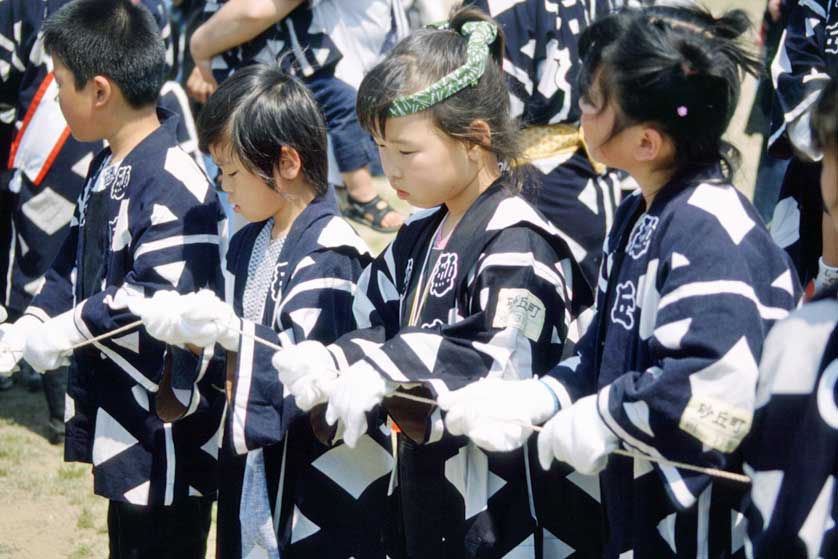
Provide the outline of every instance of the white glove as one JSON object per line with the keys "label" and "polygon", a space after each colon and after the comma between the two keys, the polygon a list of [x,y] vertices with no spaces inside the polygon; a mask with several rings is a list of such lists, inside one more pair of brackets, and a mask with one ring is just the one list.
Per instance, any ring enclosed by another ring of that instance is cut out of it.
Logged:
{"label": "white glove", "polygon": [[27,339],[32,331],[41,325],[41,321],[32,315],[24,315],[14,323],[0,325],[0,376],[9,376],[13,373],[18,370],[18,363],[22,359]]}
{"label": "white glove", "polygon": [[446,411],[445,424],[451,434],[468,436],[475,444],[489,451],[510,451],[522,446],[531,435],[533,425],[542,423],[558,411],[558,401],[549,388],[537,379],[517,380],[504,380],[496,378],[479,380],[461,389],[439,395],[437,400],[439,407]]}
{"label": "white glove", "polygon": [[197,292],[181,295],[174,291],[157,291],[151,299],[141,298],[134,298],[128,301],[128,306],[132,313],[142,319],[148,333],[152,336],[169,344],[181,346],[188,343],[201,347],[209,347],[219,342],[226,350],[238,351],[240,321],[231,307],[216,296],[212,291],[205,289]]}
{"label": "white glove", "polygon": [[330,353],[322,343],[312,340],[308,340],[274,353],[272,364],[278,372],[279,379],[289,393],[294,396],[296,405],[303,411],[308,411],[318,404],[325,403],[328,399],[328,386],[339,376]]}
{"label": "white glove", "polygon": [[8,318],[8,314],[5,308],[6,307],[0,306],[0,323],[4,323],[7,319]]}
{"label": "white glove", "polygon": [[387,380],[366,361],[359,361],[341,373],[339,377],[334,381],[329,389],[329,398],[325,418],[328,425],[334,425],[339,419],[344,427],[343,440],[350,448],[354,448],[360,438],[367,430],[366,412],[370,411],[383,400],[385,396],[394,392],[397,387],[395,383]]}
{"label": "white glove", "polygon": [[578,472],[589,475],[596,474],[605,468],[610,453],[618,447],[619,439],[608,428],[600,417],[597,407],[597,395],[591,395],[581,399],[568,408],[561,411],[545,425],[538,437],[538,447],[539,461],[543,469],[547,470],[554,458],[570,465]]}
{"label": "white glove", "polygon": [[74,321],[74,309],[70,310],[37,326],[27,335],[23,357],[35,371],[42,373],[69,365],[73,345],[83,342],[85,338],[77,328]]}
{"label": "white glove", "polygon": [[819,260],[819,269],[817,277],[815,279],[815,291],[817,292],[834,284],[838,283],[838,267],[830,266],[825,263],[822,256]]}

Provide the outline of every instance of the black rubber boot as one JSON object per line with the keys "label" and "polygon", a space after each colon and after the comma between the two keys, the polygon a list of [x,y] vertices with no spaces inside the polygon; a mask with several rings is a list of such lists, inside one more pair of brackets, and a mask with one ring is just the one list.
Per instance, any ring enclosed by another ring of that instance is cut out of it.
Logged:
{"label": "black rubber boot", "polygon": [[67,379],[68,369],[65,367],[43,374],[43,386],[49,411],[48,435],[48,439],[51,444],[62,444],[64,440],[64,425],[65,397],[67,386]]}

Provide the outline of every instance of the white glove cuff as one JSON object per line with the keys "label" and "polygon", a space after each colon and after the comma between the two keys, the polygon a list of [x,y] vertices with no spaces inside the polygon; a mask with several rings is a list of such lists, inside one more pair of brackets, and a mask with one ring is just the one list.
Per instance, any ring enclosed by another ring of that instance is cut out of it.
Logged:
{"label": "white glove cuff", "polygon": [[313,340],[306,340],[296,345],[300,350],[304,350],[306,359],[309,359],[312,367],[337,371],[338,367],[331,353],[323,343]]}
{"label": "white glove cuff", "polygon": [[14,328],[18,330],[25,337],[44,322],[37,317],[29,314],[23,314],[14,324]]}
{"label": "white glove cuff", "polygon": [[222,324],[219,324],[220,333],[217,341],[226,351],[237,352],[239,348],[242,326],[242,321],[236,316],[234,315]]}
{"label": "white glove cuff", "polygon": [[537,379],[529,379],[522,382],[522,387],[526,385],[528,404],[532,413],[531,418],[532,422],[537,425],[543,423],[552,417],[562,408],[558,397],[551,386]]}
{"label": "white glove cuff", "polygon": [[599,411],[599,394],[595,394],[580,399],[573,405],[578,406],[578,412],[577,419],[583,422],[591,427],[589,433],[602,443],[602,446],[611,448],[615,447],[619,440],[618,438],[605,423]]}
{"label": "white glove cuff", "polygon": [[68,345],[67,349],[86,340],[86,338],[76,325],[76,313],[78,309],[74,308],[52,319],[50,327],[54,325],[55,329],[63,334]]}
{"label": "white glove cuff", "polygon": [[824,261],[822,256],[819,260],[819,271],[815,282],[817,289],[822,289],[838,283],[838,267],[829,266]]}

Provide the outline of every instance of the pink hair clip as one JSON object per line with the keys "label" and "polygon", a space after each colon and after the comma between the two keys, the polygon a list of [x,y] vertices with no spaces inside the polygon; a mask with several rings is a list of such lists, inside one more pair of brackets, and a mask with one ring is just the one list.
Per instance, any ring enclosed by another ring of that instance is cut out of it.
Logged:
{"label": "pink hair clip", "polygon": [[677,114],[682,118],[687,116],[688,114],[688,109],[687,107],[682,105],[682,106],[677,107]]}

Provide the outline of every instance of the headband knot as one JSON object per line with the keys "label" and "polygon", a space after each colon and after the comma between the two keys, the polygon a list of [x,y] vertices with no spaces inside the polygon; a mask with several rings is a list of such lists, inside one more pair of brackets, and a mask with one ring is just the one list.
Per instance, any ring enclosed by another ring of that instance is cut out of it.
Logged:
{"label": "headband knot", "polygon": [[443,101],[469,86],[476,86],[485,71],[487,60],[489,56],[489,46],[495,41],[498,31],[497,26],[491,22],[481,21],[469,21],[462,26],[461,34],[468,39],[466,57],[466,63],[424,89],[412,94],[399,97],[393,101],[388,111],[389,117],[398,117],[405,116],[426,110],[438,103]]}

